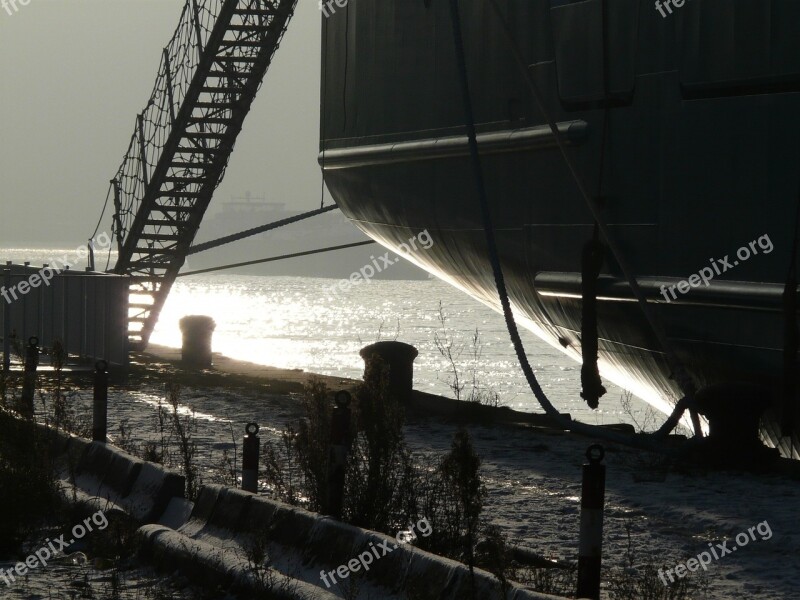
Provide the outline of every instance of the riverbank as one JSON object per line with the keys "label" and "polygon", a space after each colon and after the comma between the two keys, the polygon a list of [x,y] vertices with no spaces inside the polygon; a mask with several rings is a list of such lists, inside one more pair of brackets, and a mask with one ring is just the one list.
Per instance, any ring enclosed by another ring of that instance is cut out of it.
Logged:
{"label": "riverbank", "polygon": [[155,344],[150,344],[146,352],[132,352],[131,367],[131,377],[151,377],[155,374],[169,374],[179,379],[181,383],[209,386],[254,387],[270,394],[285,395],[300,393],[313,377],[319,379],[332,389],[353,389],[359,381],[350,378],[315,374],[298,368],[294,369],[279,368],[231,358],[217,352],[213,353],[213,365],[211,369],[202,370],[184,369],[181,365],[181,349]]}
{"label": "riverbank", "polygon": [[[219,353],[213,353],[213,364],[211,369],[199,370],[184,369],[181,364],[181,349],[151,344],[146,352],[133,354],[132,376],[150,375],[154,372],[169,373],[183,383],[197,385],[208,385],[251,386],[271,394],[298,394],[313,379],[321,381],[332,391],[342,390],[354,391],[360,380],[312,373],[301,369],[283,369],[231,358]],[[473,402],[465,402],[415,389],[411,401],[406,407],[408,417],[438,417],[459,421],[487,422],[536,426],[560,431],[560,427],[544,414],[519,411],[503,406],[491,406]],[[609,428],[633,432],[633,426],[621,423],[608,425]]]}
{"label": "riverbank", "polygon": [[[646,563],[669,569],[707,549],[709,544],[732,544],[739,533],[766,521],[772,533],[771,538],[752,542],[734,555],[725,556],[691,578],[704,578],[709,586],[705,598],[720,600],[743,596],[760,600],[788,599],[800,585],[800,537],[794,511],[800,498],[800,488],[795,480],[775,475],[759,475],[736,471],[714,471],[666,464],[660,457],[612,444],[605,444],[607,472],[604,566],[640,570]],[[529,547],[539,554],[570,561],[577,559],[581,467],[586,447],[595,440],[526,421],[531,416],[504,409],[493,409],[497,419],[454,419],[455,401],[418,392],[415,398],[427,407],[427,413],[412,411],[404,432],[411,449],[432,463],[448,449],[453,432],[461,425],[469,430],[482,461],[481,471],[489,493],[485,513],[516,544]],[[233,380],[265,382],[270,390],[294,389],[313,376],[309,372],[272,369],[215,356],[215,369],[202,376],[220,377],[222,373],[236,373]],[[152,359],[176,365],[177,351],[151,347]],[[330,387],[351,388],[357,381],[343,378],[325,378]]]}
{"label": "riverbank", "polygon": [[[655,455],[606,443],[607,475],[604,564],[608,568],[640,570],[647,564],[670,568],[717,544],[733,545],[738,534],[766,521],[771,531],[770,538],[752,542],[734,555],[721,557],[699,573],[689,573],[689,578],[706,580],[708,591],[703,597],[714,600],[745,597],[763,600],[790,598],[800,586],[800,533],[796,524],[796,508],[800,499],[800,488],[795,480],[775,475],[759,475],[736,471],[711,471],[667,464]],[[485,513],[515,544],[530,548],[541,555],[572,561],[577,559],[577,532],[579,527],[581,467],[586,447],[595,440],[526,421],[527,415],[497,408],[498,420],[476,419],[466,424],[453,421],[453,400],[427,398],[423,392],[415,396],[439,416],[410,414],[404,432],[411,449],[433,463],[448,449],[453,432],[461,425],[469,430],[482,461],[481,472],[489,493]],[[233,372],[257,382],[266,380],[272,390],[303,384],[313,375],[305,372],[266,368],[216,357],[215,372]],[[176,359],[177,352],[155,348],[150,350],[158,360]],[[327,377],[329,386],[351,387],[356,380]]]}
{"label": "riverbank", "polygon": [[[800,584],[800,540],[795,517],[800,495],[797,481],[775,475],[758,475],[734,471],[713,471],[667,464],[657,456],[606,443],[607,476],[604,545],[604,570],[640,572],[648,565],[670,569],[715,545],[734,545],[737,535],[766,522],[772,535],[749,543],[747,547],[712,562],[704,572],[687,574],[694,581],[705,581],[709,592],[697,598],[724,600],[737,597],[771,600],[791,597]],[[313,375],[301,370],[269,368],[216,355],[214,370],[192,372],[179,367],[179,350],[152,347],[148,353],[134,355],[127,381],[113,381],[109,395],[109,434],[115,444],[128,447],[164,443],[164,433],[159,428],[159,413],[166,405],[165,383],[181,384],[178,412],[191,424],[200,482],[232,484],[230,465],[237,465],[245,423],[259,421],[262,440],[280,444],[282,430],[302,416],[298,394]],[[480,471],[488,493],[483,514],[516,545],[526,547],[543,556],[575,562],[580,515],[581,468],[587,446],[595,440],[520,420],[520,415],[497,408],[495,415],[510,415],[509,419],[455,419],[446,410],[437,416],[410,413],[403,431],[410,448],[423,464],[435,464],[449,449],[453,434],[460,427],[467,428],[482,462]],[[91,414],[91,383],[85,378],[70,391],[71,408],[77,421]],[[340,377],[324,377],[330,389],[351,389],[358,381]],[[427,406],[453,407],[453,401],[440,398]],[[102,582],[107,573],[90,570],[89,577]],[[131,598],[135,598],[135,569],[129,577]],[[86,577],[85,566],[73,572],[76,581]],[[44,571],[36,574],[37,587],[50,576]],[[270,494],[269,484],[263,481],[259,493]],[[61,569],[59,587],[70,570]],[[416,394],[424,403],[426,394]]]}

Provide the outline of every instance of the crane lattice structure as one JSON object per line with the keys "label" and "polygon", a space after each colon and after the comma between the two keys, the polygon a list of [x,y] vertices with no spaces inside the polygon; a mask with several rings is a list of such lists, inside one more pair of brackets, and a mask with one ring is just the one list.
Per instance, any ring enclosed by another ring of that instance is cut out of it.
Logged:
{"label": "crane lattice structure", "polygon": [[135,129],[123,161],[111,183],[110,195],[114,198],[114,232],[120,253],[113,272],[131,275],[128,335],[131,349],[145,349],[167,296],[182,265],[214,192],[222,179],[239,132],[296,7],[297,0],[186,0],[178,27],[163,53],[155,86],[147,106],[137,117]]}

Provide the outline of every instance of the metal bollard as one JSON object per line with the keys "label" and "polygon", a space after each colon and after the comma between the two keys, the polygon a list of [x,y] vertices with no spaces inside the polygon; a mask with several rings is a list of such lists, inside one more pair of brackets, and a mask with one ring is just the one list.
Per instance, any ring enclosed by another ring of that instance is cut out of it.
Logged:
{"label": "metal bollard", "polygon": [[216,325],[212,317],[199,315],[190,315],[180,319],[179,323],[182,334],[182,363],[190,368],[209,369],[212,365],[212,336]]}
{"label": "metal bollard", "polygon": [[343,390],[336,393],[335,398],[335,406],[332,413],[331,424],[331,444],[329,454],[328,485],[328,501],[327,512],[336,519],[341,519],[343,511],[345,476],[349,446],[351,411],[349,406],[352,399],[349,392]]}
{"label": "metal bollard", "polygon": [[95,368],[93,398],[93,441],[106,443],[107,439],[107,416],[108,394],[108,363],[104,360],[100,360],[96,362]]}
{"label": "metal bollard", "polygon": [[387,384],[388,392],[396,397],[402,404],[409,404],[413,396],[413,363],[418,354],[418,349],[406,343],[395,341],[380,341],[360,349],[360,356],[365,360],[365,378],[368,373],[371,361],[376,357],[380,358],[388,369],[388,380]]}
{"label": "metal bollard", "polygon": [[245,429],[246,433],[243,444],[242,473],[242,490],[250,492],[257,493],[258,487],[258,478],[260,443],[260,439],[258,433],[260,428],[257,423],[252,422],[247,424]]}
{"label": "metal bollard", "polygon": [[34,397],[36,385],[36,375],[39,359],[39,340],[36,336],[29,338],[26,354],[24,369],[24,376],[21,402],[22,400],[21,413],[27,418],[33,418],[34,410]]}
{"label": "metal bollard", "polygon": [[[11,323],[11,303],[7,302],[3,302],[3,331],[1,332],[3,336],[3,372],[10,372],[12,330]],[[12,287],[11,282],[11,269],[3,269],[3,285],[4,289],[9,289]],[[6,264],[10,266],[10,261]]]}
{"label": "metal bollard", "polygon": [[605,488],[605,465],[600,464],[604,457],[604,448],[598,444],[592,444],[585,453],[589,463],[583,465],[578,571],[577,597],[599,600],[600,592],[602,545],[604,496]]}

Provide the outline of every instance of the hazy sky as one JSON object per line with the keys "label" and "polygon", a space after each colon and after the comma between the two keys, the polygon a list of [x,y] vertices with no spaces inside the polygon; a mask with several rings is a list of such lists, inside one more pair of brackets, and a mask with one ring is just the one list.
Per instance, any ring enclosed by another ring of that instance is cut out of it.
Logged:
{"label": "hazy sky", "polygon": [[[134,128],[135,117],[149,100],[162,51],[177,24],[184,0],[32,0],[12,16],[0,7],[0,247],[44,245],[77,246],[92,233],[110,182],[119,165]],[[300,0],[296,13],[240,135],[225,178],[209,208],[247,191],[300,208],[313,208],[319,205],[321,175],[316,160],[319,134],[320,12],[314,0]],[[109,211],[101,229],[110,230]]]}

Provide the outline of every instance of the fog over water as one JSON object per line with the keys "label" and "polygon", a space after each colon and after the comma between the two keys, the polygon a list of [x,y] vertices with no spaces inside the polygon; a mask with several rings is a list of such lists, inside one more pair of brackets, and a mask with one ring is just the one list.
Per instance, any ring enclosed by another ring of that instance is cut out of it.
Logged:
{"label": "fog over water", "polygon": [[[163,49],[176,27],[185,0],[33,0],[11,15],[0,8],[0,245],[20,247],[72,247],[86,240],[95,228],[111,180],[128,146],[138,113],[143,109],[151,93]],[[319,206],[321,178],[318,163],[320,71],[320,14],[316,2],[300,2],[237,142],[227,173],[211,205],[249,191],[301,211]],[[111,214],[107,211],[102,229],[110,232]]]}

